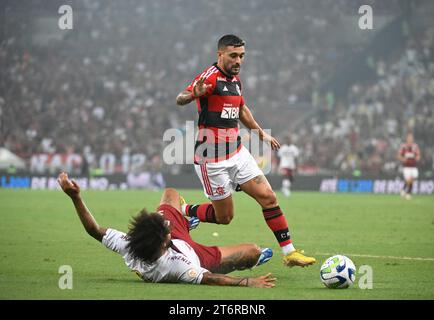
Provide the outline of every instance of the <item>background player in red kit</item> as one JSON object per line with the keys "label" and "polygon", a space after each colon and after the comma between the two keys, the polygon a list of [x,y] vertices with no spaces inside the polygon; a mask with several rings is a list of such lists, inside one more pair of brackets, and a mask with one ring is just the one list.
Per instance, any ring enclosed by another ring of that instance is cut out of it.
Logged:
{"label": "background player in red kit", "polygon": [[406,139],[406,143],[401,145],[398,154],[398,160],[402,163],[403,167],[403,174],[405,182],[401,195],[402,196],[409,200],[411,197],[412,189],[414,180],[418,179],[418,169],[416,166],[421,157],[420,152],[418,145],[414,142],[414,138],[412,133],[408,133]]}
{"label": "background player in red kit", "polygon": [[201,221],[224,224],[229,224],[234,215],[232,192],[238,187],[256,200],[262,208],[263,214],[267,224],[275,236],[282,250],[284,264],[288,266],[306,266],[315,263],[315,258],[305,256],[301,250],[296,250],[290,237],[287,221],[277,201],[276,195],[254,159],[247,149],[241,144],[241,140],[238,134],[239,128],[239,120],[249,129],[257,132],[261,140],[270,143],[273,150],[279,149],[280,145],[276,139],[264,132],[253,117],[242,96],[242,85],[238,75],[245,56],[245,41],[234,35],[225,35],[218,41],[217,62],[198,75],[186,89],[178,95],[176,100],[178,105],[185,105],[195,100],[197,104],[199,116],[198,122],[199,130],[195,147],[195,170],[202,183],[206,196],[211,200],[212,204],[208,203],[199,205],[184,205],[183,209],[188,216],[198,217]]}

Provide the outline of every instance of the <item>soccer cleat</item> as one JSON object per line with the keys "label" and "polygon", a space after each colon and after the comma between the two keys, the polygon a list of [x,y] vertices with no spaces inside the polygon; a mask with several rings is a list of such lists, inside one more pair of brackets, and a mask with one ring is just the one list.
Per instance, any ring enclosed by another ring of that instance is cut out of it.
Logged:
{"label": "soccer cleat", "polygon": [[286,189],[282,188],[281,191],[285,197],[289,197],[291,194],[290,190],[288,189]]}
{"label": "soccer cleat", "polygon": [[401,197],[405,197],[406,193],[404,190],[401,190],[400,193]]}
{"label": "soccer cleat", "polygon": [[184,216],[188,216],[187,211],[186,213],[187,203],[184,198],[180,195],[180,203],[181,211]]}
{"label": "soccer cleat", "polygon": [[187,206],[187,202],[185,200],[181,195],[180,197],[180,205],[182,209],[183,214],[187,217],[185,218],[188,219],[189,227],[189,231],[196,229],[200,222],[199,218],[195,217],[188,217],[185,211],[185,207]]}
{"label": "soccer cleat", "polygon": [[257,266],[261,265],[267,262],[272,258],[273,254],[273,252],[271,248],[264,248],[262,249],[261,250],[261,254],[256,265]]}
{"label": "soccer cleat", "polygon": [[411,198],[412,198],[410,194],[406,194],[405,197],[406,200],[411,200]]}
{"label": "soccer cleat", "polygon": [[191,217],[189,220],[189,229],[190,231],[194,229],[198,226],[200,222],[199,218],[195,217]]}
{"label": "soccer cleat", "polygon": [[182,206],[187,204],[184,198],[180,195],[180,202],[181,208]]}
{"label": "soccer cleat", "polygon": [[295,266],[299,266],[303,267],[311,265],[315,263],[316,259],[312,257],[305,256],[303,250],[296,249],[296,250],[291,252],[283,257],[283,261],[284,265],[291,267]]}

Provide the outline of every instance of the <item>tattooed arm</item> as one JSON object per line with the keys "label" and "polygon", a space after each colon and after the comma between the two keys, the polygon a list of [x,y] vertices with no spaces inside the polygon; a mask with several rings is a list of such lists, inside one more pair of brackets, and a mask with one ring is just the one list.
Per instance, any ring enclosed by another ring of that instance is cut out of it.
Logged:
{"label": "tattooed arm", "polygon": [[267,288],[271,288],[275,286],[276,278],[273,278],[270,272],[266,275],[254,278],[248,277],[241,278],[228,276],[221,274],[206,272],[203,276],[201,284],[211,285],[232,286],[243,286],[248,287]]}
{"label": "tattooed arm", "polygon": [[185,90],[178,94],[176,101],[177,105],[182,106],[183,106],[189,103],[195,99],[193,96],[191,91],[189,91]]}

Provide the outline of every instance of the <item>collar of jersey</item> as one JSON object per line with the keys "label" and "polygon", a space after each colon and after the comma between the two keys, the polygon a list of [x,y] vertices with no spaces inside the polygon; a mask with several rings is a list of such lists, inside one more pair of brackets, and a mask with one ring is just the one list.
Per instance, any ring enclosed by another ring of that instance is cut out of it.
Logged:
{"label": "collar of jersey", "polygon": [[232,80],[234,77],[235,76],[231,76],[229,75],[220,68],[218,66],[216,61],[213,65],[214,66],[228,79]]}

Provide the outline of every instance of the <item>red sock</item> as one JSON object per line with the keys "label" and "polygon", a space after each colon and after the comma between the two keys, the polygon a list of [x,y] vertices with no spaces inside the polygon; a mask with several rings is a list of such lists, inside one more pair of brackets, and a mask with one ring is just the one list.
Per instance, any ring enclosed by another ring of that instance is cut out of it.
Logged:
{"label": "red sock", "polygon": [[217,223],[214,209],[211,203],[205,203],[207,204],[193,205],[187,205],[186,208],[186,214],[191,217],[197,217],[202,222]]}
{"label": "red sock", "polygon": [[263,209],[263,214],[265,219],[268,226],[273,232],[280,246],[282,247],[291,243],[291,241],[287,222],[285,217],[279,206],[273,208]]}

